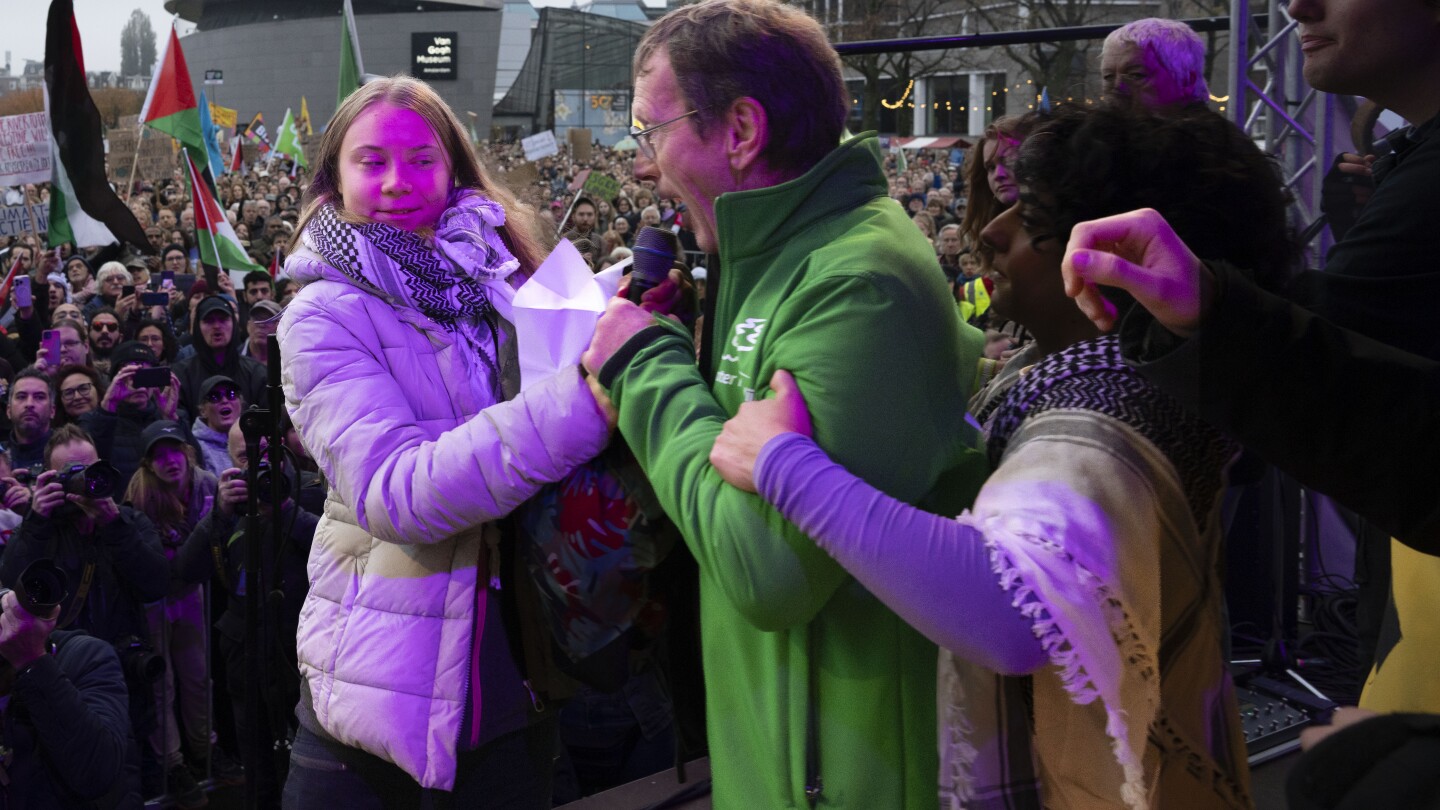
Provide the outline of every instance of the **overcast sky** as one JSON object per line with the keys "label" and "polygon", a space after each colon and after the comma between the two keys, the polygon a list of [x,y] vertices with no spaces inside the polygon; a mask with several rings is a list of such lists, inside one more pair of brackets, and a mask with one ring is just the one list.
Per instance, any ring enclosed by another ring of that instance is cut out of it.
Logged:
{"label": "overcast sky", "polygon": [[[148,15],[157,36],[157,55],[161,37],[167,36],[172,16],[165,12],[163,0],[73,0],[76,18],[84,51],[84,60],[87,71],[118,71],[120,64],[120,33],[132,12],[138,8]],[[45,0],[14,0],[7,2],[0,31],[0,52],[10,52],[12,70],[17,73],[23,68],[26,59],[43,60],[49,2]],[[192,26],[182,21],[180,32],[186,34]]]}
{"label": "overcast sky", "polygon": [[[164,11],[164,0],[72,0],[83,46],[86,69],[90,71],[118,71],[120,66],[120,33],[133,10],[137,8],[148,14],[157,36],[157,55],[160,37],[165,36],[173,17]],[[10,52],[12,69],[17,73],[22,70],[26,59],[43,60],[45,33],[49,4],[46,0],[4,0],[4,11],[0,18],[0,55]],[[570,5],[569,0],[531,0],[535,6]],[[179,30],[182,37],[194,26],[181,20]]]}

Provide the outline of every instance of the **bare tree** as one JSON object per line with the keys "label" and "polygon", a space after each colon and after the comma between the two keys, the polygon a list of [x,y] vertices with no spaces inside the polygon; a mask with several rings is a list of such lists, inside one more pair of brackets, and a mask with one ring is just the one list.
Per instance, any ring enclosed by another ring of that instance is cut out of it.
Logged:
{"label": "bare tree", "polygon": [[[850,2],[830,4],[825,0],[812,0],[809,11],[826,25],[831,38],[834,42],[913,38],[958,33],[963,3],[958,0],[854,0]],[[881,103],[881,82],[889,77],[899,89],[896,94],[905,95],[912,82],[948,70],[970,66],[963,51],[898,51],[889,53],[856,55],[844,57],[845,64],[864,78],[862,129],[878,129]],[[897,127],[901,135],[911,135],[913,116],[898,116]],[[914,99],[911,95],[902,101],[908,110]]]}
{"label": "bare tree", "polygon": [[[1109,5],[1092,0],[1018,0],[1012,3],[996,4],[980,0],[963,0],[965,7],[990,31],[1006,31],[1062,28],[1094,24],[1101,21],[1102,11]],[[1037,92],[1042,88],[1049,88],[1052,97],[1067,94],[1081,95],[1087,75],[1088,56],[1095,43],[1082,40],[1078,41],[1044,42],[1002,47],[1005,54],[1022,68],[1033,82]]]}
{"label": "bare tree", "polygon": [[43,89],[38,87],[14,92],[0,96],[0,116],[5,116],[39,112],[44,111]]}
{"label": "bare tree", "polygon": [[156,58],[156,36],[148,16],[141,10],[136,8],[121,31],[121,49],[122,55],[121,76],[147,75],[152,71]]}
{"label": "bare tree", "polygon": [[102,121],[107,128],[118,127],[120,118],[138,113],[144,102],[144,93],[122,88],[98,88],[91,91],[92,99],[101,115]]}

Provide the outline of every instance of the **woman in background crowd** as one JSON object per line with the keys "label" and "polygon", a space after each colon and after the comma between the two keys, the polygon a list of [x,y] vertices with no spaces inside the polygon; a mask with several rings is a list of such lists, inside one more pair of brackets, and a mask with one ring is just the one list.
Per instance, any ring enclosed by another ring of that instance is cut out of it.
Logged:
{"label": "woman in background crowd", "polygon": [[[152,646],[165,663],[165,672],[155,684],[155,704],[160,715],[147,743],[166,770],[167,792],[183,807],[202,806],[204,798],[196,779],[205,774],[212,752],[208,627],[204,594],[200,585],[181,583],[174,579],[167,597],[146,607]],[[180,424],[162,419],[149,424],[141,434],[142,459],[126,490],[125,500],[154,523],[167,558],[172,561],[201,518],[212,508],[218,484],[215,476],[197,465],[195,448],[188,443]],[[183,720],[185,742],[183,752],[179,720]]]}

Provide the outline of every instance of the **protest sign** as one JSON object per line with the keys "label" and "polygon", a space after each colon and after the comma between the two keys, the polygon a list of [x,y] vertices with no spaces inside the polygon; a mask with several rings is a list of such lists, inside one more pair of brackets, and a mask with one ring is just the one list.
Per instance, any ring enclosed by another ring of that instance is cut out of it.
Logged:
{"label": "protest sign", "polygon": [[210,106],[211,119],[214,126],[222,130],[233,130],[237,124],[238,111],[235,109],[223,107],[210,102]]}
{"label": "protest sign", "polygon": [[51,136],[47,115],[42,112],[0,117],[0,186],[8,186],[47,182],[51,179]]}
{"label": "protest sign", "polygon": [[522,139],[522,147],[527,161],[534,161],[546,157],[558,154],[558,148],[553,131],[548,130]]}
{"label": "protest sign", "polygon": [[572,128],[567,131],[572,159],[579,163],[588,163],[592,156],[592,137],[591,130],[587,128]]}
{"label": "protest sign", "polygon": [[591,172],[583,185],[583,190],[593,198],[609,201],[614,199],[619,195],[621,187],[619,182],[599,172]]}
{"label": "protest sign", "polygon": [[39,203],[28,206],[20,205],[0,207],[0,236],[15,237],[25,233],[43,233],[48,231],[48,204]]}

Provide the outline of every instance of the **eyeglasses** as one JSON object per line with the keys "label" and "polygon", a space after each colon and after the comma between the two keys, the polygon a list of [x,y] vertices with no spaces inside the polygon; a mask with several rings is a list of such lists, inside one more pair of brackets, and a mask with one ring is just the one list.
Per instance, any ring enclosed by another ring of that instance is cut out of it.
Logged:
{"label": "eyeglasses", "polygon": [[72,400],[87,396],[94,390],[94,384],[87,382],[68,389],[61,389],[61,395],[63,400]]}
{"label": "eyeglasses", "polygon": [[95,323],[91,324],[91,331],[108,332],[118,332],[120,327],[118,323]]}
{"label": "eyeglasses", "polygon": [[238,391],[231,389],[225,389],[223,390],[213,390],[206,395],[206,401],[212,403],[218,403],[222,401],[234,401],[240,398]]}
{"label": "eyeglasses", "polygon": [[72,349],[83,345],[82,341],[75,339],[70,340],[64,340],[61,344],[62,348],[68,349]]}
{"label": "eyeglasses", "polygon": [[635,140],[639,150],[647,159],[652,161],[656,159],[656,149],[653,139],[653,133],[671,124],[698,113],[698,108],[660,123],[644,128],[632,125],[629,132],[630,136]]}

